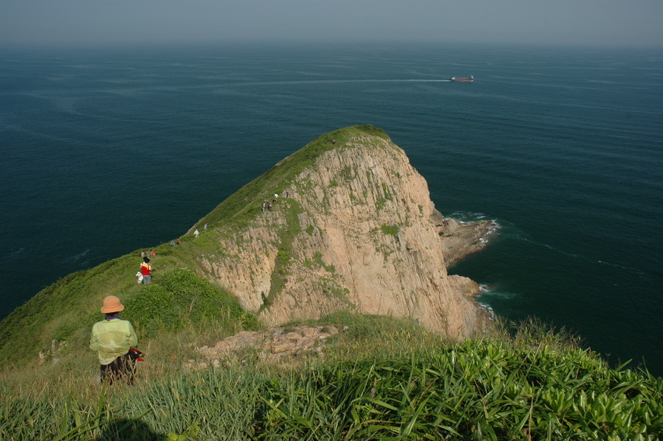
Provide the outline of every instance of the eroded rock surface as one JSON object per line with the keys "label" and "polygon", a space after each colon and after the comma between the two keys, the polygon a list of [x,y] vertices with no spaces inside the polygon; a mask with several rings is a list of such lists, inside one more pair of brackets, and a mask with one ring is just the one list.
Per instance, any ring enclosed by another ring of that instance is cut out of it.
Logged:
{"label": "eroded rock surface", "polygon": [[343,331],[339,326],[300,326],[291,328],[275,328],[263,331],[244,331],[220,341],[211,347],[205,346],[197,349],[203,360],[189,360],[185,367],[192,369],[204,369],[211,366],[217,368],[231,361],[242,361],[246,357],[256,357],[268,363],[292,363],[312,355],[322,355],[324,350],[327,339]]}
{"label": "eroded rock surface", "polygon": [[479,290],[476,284],[459,276],[448,277],[446,267],[468,253],[481,249],[493,225],[489,222],[466,224],[442,217],[430,199],[427,182],[410,164],[405,152],[390,141],[378,136],[365,135],[355,137],[318,157],[314,165],[305,169],[287,183],[288,198],[281,196],[271,209],[260,213],[250,227],[243,231],[219,236],[219,252],[202,255],[202,267],[207,277],[231,290],[245,309],[257,313],[261,321],[270,326],[277,326],[296,319],[316,319],[338,310],[350,310],[362,313],[413,318],[430,329],[455,338],[463,338],[483,329],[487,323],[485,311],[470,297]]}

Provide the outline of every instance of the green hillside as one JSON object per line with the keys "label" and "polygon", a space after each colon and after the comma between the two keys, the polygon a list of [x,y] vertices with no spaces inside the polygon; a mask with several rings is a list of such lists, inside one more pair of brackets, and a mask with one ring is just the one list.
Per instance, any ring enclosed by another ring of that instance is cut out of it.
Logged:
{"label": "green hillside", "polygon": [[196,356],[186,352],[185,338],[178,338],[174,347],[172,337],[151,339],[150,361],[140,366],[137,385],[130,387],[119,383],[107,388],[89,382],[93,363],[88,361],[0,375],[0,440],[17,440],[317,440],[659,440],[663,435],[663,380],[642,372],[609,368],[597,354],[579,348],[572,338],[536,324],[527,323],[512,332],[497,332],[490,337],[461,343],[442,340],[411,321],[339,313],[320,320],[317,324],[341,324],[345,330],[328,341],[324,356],[314,356],[279,365],[266,364],[257,352],[245,351],[227,359],[218,369],[186,370],[176,361]]}

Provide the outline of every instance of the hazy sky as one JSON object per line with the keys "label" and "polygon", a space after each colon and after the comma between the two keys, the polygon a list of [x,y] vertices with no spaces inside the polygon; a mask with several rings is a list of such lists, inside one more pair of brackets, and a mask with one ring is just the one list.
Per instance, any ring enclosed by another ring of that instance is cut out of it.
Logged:
{"label": "hazy sky", "polygon": [[471,42],[663,46],[663,0],[330,0],[13,0],[0,0],[0,44],[72,44],[268,40],[421,40],[451,42]]}

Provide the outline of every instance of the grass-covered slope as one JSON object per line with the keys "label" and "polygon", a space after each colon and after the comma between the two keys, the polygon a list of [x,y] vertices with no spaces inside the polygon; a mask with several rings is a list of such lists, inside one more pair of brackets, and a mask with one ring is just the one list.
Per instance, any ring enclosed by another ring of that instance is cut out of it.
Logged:
{"label": "grass-covered slope", "polygon": [[[320,155],[326,151],[343,146],[349,138],[368,135],[388,138],[384,131],[369,125],[349,127],[322,135],[237,191],[195,225],[202,232],[202,225],[208,222],[209,228],[195,243],[191,234],[183,235],[181,246],[171,247],[166,243],[151,248],[158,254],[151,262],[157,270],[151,287],[136,286],[135,276],[141,262],[139,250],[87,270],[68,275],[40,292],[0,322],[0,366],[37,361],[39,351],[48,358],[57,350],[60,356],[65,356],[68,348],[85,344],[92,324],[101,318],[99,309],[105,295],[117,295],[128,306],[126,318],[132,318],[142,337],[163,324],[170,330],[222,316],[249,326],[256,326],[255,317],[242,312],[230,293],[199,278],[199,256],[218,247],[217,236],[246,227],[259,213],[262,200],[285,189],[289,181],[307,167],[312,166]],[[232,314],[216,312],[217,307]],[[153,304],[149,309],[139,306]],[[182,273],[183,268],[191,271]]]}
{"label": "grass-covered slope", "polygon": [[540,326],[525,325],[513,334],[498,334],[486,339],[452,343],[432,334],[411,321],[338,313],[316,324],[344,324],[345,330],[328,342],[325,357],[309,359],[287,367],[264,364],[258,353],[240,353],[221,368],[187,372],[169,356],[183,357],[182,353],[161,343],[148,364],[140,367],[137,386],[129,387],[119,384],[105,390],[80,378],[80,365],[56,377],[43,374],[26,387],[13,378],[0,378],[0,439],[122,440],[537,440],[658,440],[663,436],[663,380],[641,372],[611,369],[593,352],[581,349],[562,335]]}
{"label": "grass-covered slope", "polygon": [[303,372],[297,377],[264,383],[255,409],[252,435],[262,439],[376,439],[435,440],[594,439],[634,440],[657,439],[663,434],[662,380],[628,371],[615,371],[607,368],[599,358],[579,349],[558,352],[546,346],[515,351],[500,341],[469,341],[457,348],[438,348],[410,356],[333,364]]}
{"label": "grass-covered slope", "polygon": [[369,125],[347,127],[325,134],[312,141],[303,148],[284,159],[262,175],[241,188],[235,193],[229,197],[195,225],[199,228],[206,223],[213,227],[226,226],[242,227],[255,217],[257,207],[259,207],[264,199],[269,198],[275,193],[280,193],[287,187],[290,180],[300,174],[305,168],[313,166],[318,157],[327,151],[344,146],[350,138],[369,135],[390,139],[383,130]]}

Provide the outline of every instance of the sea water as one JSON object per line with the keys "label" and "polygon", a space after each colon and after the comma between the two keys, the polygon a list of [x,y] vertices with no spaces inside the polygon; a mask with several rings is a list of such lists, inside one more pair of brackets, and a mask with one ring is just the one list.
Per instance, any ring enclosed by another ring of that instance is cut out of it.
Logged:
{"label": "sea water", "polygon": [[[534,316],[582,336],[586,346],[602,353],[613,364],[632,359],[636,367],[644,358],[650,371],[663,376],[663,273],[661,269],[663,205],[663,50],[398,44],[289,45],[257,44],[230,45],[0,50],[0,185],[1,289],[0,318],[61,277],[138,249],[146,249],[179,236],[229,195],[319,135],[349,125],[372,124],[385,130],[429,183],[432,200],[443,214],[464,220],[495,219],[501,228],[487,247],[450,268],[450,272],[468,276],[487,287],[479,300],[500,315],[516,320]],[[474,75],[475,83],[449,83],[448,78]]]}

